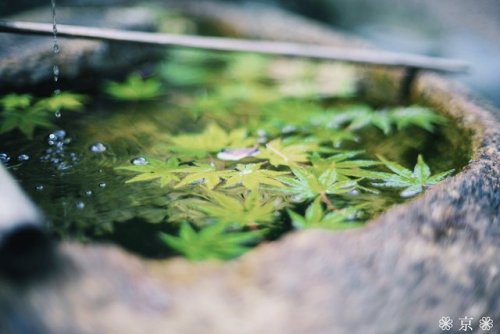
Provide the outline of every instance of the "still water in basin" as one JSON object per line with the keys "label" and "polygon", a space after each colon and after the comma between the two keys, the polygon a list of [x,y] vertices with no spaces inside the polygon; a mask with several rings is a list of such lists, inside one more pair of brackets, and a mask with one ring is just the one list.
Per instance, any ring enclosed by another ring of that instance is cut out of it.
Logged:
{"label": "still water in basin", "polygon": [[[32,140],[17,130],[7,131],[0,137],[0,158],[46,215],[51,231],[59,238],[85,240],[110,240],[144,256],[163,257],[176,251],[194,259],[204,259],[204,247],[222,248],[208,257],[231,258],[261,240],[272,240],[293,229],[322,228],[337,230],[359,227],[389,207],[419,194],[447,175],[431,179],[435,175],[450,170],[459,171],[469,160],[469,145],[452,122],[421,106],[372,105],[359,96],[356,89],[357,75],[353,68],[324,62],[311,62],[244,54],[232,55],[217,53],[172,50],[163,64],[141,68],[119,82],[106,82],[88,99],[82,112],[64,111],[52,129],[36,129]],[[201,239],[198,249],[189,249],[176,241],[190,239],[188,235],[222,223],[225,235],[242,236],[241,242]],[[407,168],[405,173],[390,163],[395,162]],[[179,239],[159,238],[161,232]]]}

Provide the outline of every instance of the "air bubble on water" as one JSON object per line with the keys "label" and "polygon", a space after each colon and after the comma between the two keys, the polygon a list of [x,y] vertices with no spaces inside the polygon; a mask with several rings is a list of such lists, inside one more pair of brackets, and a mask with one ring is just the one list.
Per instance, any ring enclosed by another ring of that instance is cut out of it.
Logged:
{"label": "air bubble on water", "polygon": [[22,154],[17,157],[18,161],[26,161],[30,159],[30,157],[26,154]]}
{"label": "air bubble on water", "polygon": [[290,125],[288,125],[284,127],[281,130],[281,131],[284,135],[285,134],[291,133],[296,131],[297,130],[296,126]]}
{"label": "air bubble on water", "polygon": [[104,182],[100,182],[102,183],[99,183],[99,187],[102,188],[104,188],[108,185]]}
{"label": "air bubble on water", "polygon": [[138,157],[136,158],[135,158],[130,162],[134,165],[141,166],[146,165],[148,164],[148,160],[147,162],[146,158],[142,157]]}
{"label": "air bubble on water", "polygon": [[60,129],[62,130],[57,130],[49,134],[47,142],[51,146],[55,145],[62,146],[63,143],[67,143],[66,142],[64,142],[70,138],[65,139],[66,135],[66,134],[65,130]]}
{"label": "air bubble on water", "polygon": [[85,207],[85,203],[81,201],[77,201],[75,205],[77,209],[84,209]]}
{"label": "air bubble on water", "polygon": [[43,191],[44,190],[44,186],[42,185],[38,185],[34,188],[38,191]]}
{"label": "air bubble on water", "polygon": [[94,153],[101,153],[106,151],[107,149],[107,147],[102,143],[98,142],[90,146],[90,151]]}
{"label": "air bubble on water", "polygon": [[301,195],[295,195],[291,197],[290,200],[293,203],[299,203],[304,201],[304,197]]}
{"label": "air bubble on water", "polygon": [[90,195],[91,197],[93,193],[92,190],[87,190],[85,193],[85,195],[90,197]]}
{"label": "air bubble on water", "polygon": [[258,129],[260,130],[257,130],[256,134],[258,135],[256,136],[263,137],[267,137],[268,135],[266,131],[262,129]]}
{"label": "air bubble on water", "polygon": [[11,158],[10,157],[8,154],[4,153],[0,153],[0,161],[1,163],[5,163],[9,162]]}

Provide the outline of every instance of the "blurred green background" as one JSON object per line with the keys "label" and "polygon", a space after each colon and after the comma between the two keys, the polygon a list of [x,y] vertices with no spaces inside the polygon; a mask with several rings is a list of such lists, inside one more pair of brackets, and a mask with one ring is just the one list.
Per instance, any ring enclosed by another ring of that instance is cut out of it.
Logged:
{"label": "blurred green background", "polygon": [[[302,15],[313,18],[326,24],[364,38],[385,49],[436,56],[459,58],[470,62],[473,66],[472,71],[466,75],[457,76],[458,80],[465,84],[485,98],[500,106],[500,46],[500,0],[378,0],[251,0],[225,0],[225,1],[246,6],[269,4],[282,7]],[[24,9],[37,6],[46,6],[50,11],[50,0],[0,1],[0,17]],[[135,2],[130,0],[57,0],[58,5],[68,4],[86,6],[92,5],[109,6]]]}

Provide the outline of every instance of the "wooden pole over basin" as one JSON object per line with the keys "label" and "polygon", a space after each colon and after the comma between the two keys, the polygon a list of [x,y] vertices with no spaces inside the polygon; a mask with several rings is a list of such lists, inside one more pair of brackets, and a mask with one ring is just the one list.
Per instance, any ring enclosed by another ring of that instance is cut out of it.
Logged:
{"label": "wooden pole over basin", "polygon": [[[431,57],[419,55],[375,50],[325,46],[307,44],[272,41],[185,35],[177,35],[158,33],[131,31],[70,25],[57,25],[57,35],[61,37],[89,39],[152,45],[171,46],[227,51],[253,52],[266,54],[323,59],[369,65],[409,68],[442,72],[459,73],[466,72],[469,67],[467,63],[459,60]],[[0,21],[0,32],[9,33],[27,34],[53,36],[53,24],[26,22]]]}

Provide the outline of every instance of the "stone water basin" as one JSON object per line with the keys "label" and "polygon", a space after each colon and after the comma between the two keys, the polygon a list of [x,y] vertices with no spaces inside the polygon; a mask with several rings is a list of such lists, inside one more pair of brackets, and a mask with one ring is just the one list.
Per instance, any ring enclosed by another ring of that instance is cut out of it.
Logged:
{"label": "stone water basin", "polygon": [[[460,129],[442,135],[448,145],[432,153],[437,157],[431,168],[439,168],[439,156],[449,151],[464,152],[444,159],[461,172],[406,204],[396,206],[368,223],[367,227],[339,233],[317,230],[294,232],[276,241],[268,243],[229,263],[191,263],[181,259],[142,260],[113,246],[64,242],[57,246],[57,255],[60,259],[49,279],[38,284],[20,300],[10,297],[20,288],[5,281],[5,305],[15,314],[23,314],[23,319],[50,332],[79,331],[88,332],[134,332],[166,330],[185,333],[213,332],[220,333],[239,331],[251,333],[262,331],[275,333],[370,332],[438,332],[438,319],[445,314],[460,318],[466,313],[478,319],[486,315],[498,320],[498,255],[494,254],[498,243],[498,125],[488,108],[478,105],[463,92],[457,90],[440,77],[426,74],[419,77],[411,95],[411,102],[428,106],[457,121]],[[185,2],[170,4],[188,13],[224,23],[233,33],[265,38],[290,38],[285,27],[300,25],[295,40],[344,45],[350,41],[309,22],[272,10],[240,8],[211,3],[201,5]],[[401,73],[380,69],[364,71],[361,80],[366,98],[375,103],[396,99]],[[63,316],[55,312],[62,302],[71,305]],[[251,20],[255,16],[264,22],[256,32]],[[113,150],[117,147],[108,136],[103,142]],[[97,143],[82,141],[82,152]],[[140,253],[136,248],[122,242],[123,246]],[[15,326],[10,317],[3,322]]]}

